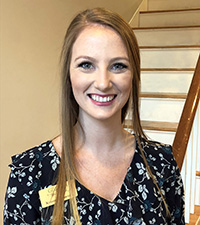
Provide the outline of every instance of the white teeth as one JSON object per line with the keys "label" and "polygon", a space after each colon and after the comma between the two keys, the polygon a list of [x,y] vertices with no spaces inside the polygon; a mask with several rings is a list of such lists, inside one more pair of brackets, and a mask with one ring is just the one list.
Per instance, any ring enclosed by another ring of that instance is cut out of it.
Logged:
{"label": "white teeth", "polygon": [[94,101],[101,102],[108,102],[113,100],[114,98],[114,96],[103,97],[96,95],[90,95],[90,96]]}

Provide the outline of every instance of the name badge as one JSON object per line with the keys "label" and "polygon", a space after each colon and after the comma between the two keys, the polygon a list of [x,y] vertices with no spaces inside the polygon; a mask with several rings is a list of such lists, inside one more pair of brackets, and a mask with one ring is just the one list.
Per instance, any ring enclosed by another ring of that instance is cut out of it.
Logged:
{"label": "name badge", "polygon": [[[55,204],[56,198],[56,185],[40,190],[39,193],[41,203],[43,209],[44,208],[45,208]],[[69,190],[68,180],[66,183],[66,189],[64,197],[64,200],[66,200],[70,199]],[[75,196],[71,196],[73,197],[76,197],[78,195],[76,190]]]}

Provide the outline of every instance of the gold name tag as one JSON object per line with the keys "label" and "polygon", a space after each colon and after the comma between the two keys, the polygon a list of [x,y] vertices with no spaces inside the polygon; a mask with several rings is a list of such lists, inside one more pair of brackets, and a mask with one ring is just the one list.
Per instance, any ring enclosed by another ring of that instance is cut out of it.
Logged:
{"label": "gold name tag", "polygon": [[[56,198],[56,185],[40,190],[39,193],[40,199],[42,207],[43,208],[45,208],[55,204]],[[69,186],[67,181],[66,184],[66,189],[64,197],[64,200],[68,200],[70,198],[69,191]],[[77,196],[77,192],[76,190],[76,195],[71,197],[75,197]]]}

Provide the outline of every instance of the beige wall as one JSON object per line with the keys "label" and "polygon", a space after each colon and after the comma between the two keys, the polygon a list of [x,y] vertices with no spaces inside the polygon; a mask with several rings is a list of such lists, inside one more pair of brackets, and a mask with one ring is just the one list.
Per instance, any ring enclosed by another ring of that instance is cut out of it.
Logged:
{"label": "beige wall", "polygon": [[63,37],[68,23],[77,11],[84,9],[88,7],[103,6],[118,12],[128,21],[131,17],[140,0],[128,0],[124,1],[116,0],[58,0],[1,0],[1,10],[0,14],[1,18],[0,55],[0,128],[0,209],[2,213],[3,201],[4,195],[9,172],[10,171],[7,165],[11,162],[10,157],[42,142],[52,138],[59,133],[59,65],[58,60],[61,48]]}

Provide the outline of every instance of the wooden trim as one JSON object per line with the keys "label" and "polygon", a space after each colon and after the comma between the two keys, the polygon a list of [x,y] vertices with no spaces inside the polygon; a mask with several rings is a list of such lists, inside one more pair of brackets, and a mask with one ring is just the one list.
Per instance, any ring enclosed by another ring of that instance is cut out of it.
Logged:
{"label": "wooden trim", "polygon": [[200,206],[196,205],[194,207],[194,213],[190,213],[189,224],[187,223],[184,225],[200,225]]}
{"label": "wooden trim", "polygon": [[186,99],[187,95],[188,94],[182,93],[165,93],[161,92],[163,93],[149,92],[142,92],[140,95],[140,97],[147,98],[165,98],[180,99]]}
{"label": "wooden trim", "polygon": [[183,29],[187,28],[185,29],[189,28],[187,29],[192,28],[200,28],[200,25],[191,25],[189,26],[167,26],[163,27],[165,26],[159,27],[160,26],[156,27],[157,26],[153,27],[132,27],[133,30],[141,30],[142,28],[142,30],[155,29],[153,30],[158,29],[181,29],[185,28]]}
{"label": "wooden trim", "polygon": [[173,145],[173,150],[179,169],[181,170],[185,155],[192,127],[197,108],[198,106],[200,94],[200,78],[199,80],[200,74],[200,54],[199,57],[195,71],[190,87],[187,97],[180,120],[174,140]]}
{"label": "wooden trim", "polygon": [[200,8],[190,8],[188,9],[181,9],[167,10],[156,10],[144,11],[140,11],[141,14],[155,13],[159,13],[174,12],[178,12],[191,11],[195,11],[200,10]]}
{"label": "wooden trim", "polygon": [[175,71],[173,72],[178,71],[183,71],[187,72],[188,71],[192,71],[192,72],[196,70],[193,68],[141,68],[141,71]]}
{"label": "wooden trim", "polygon": [[200,171],[196,171],[196,176],[200,176]]}
{"label": "wooden trim", "polygon": [[177,48],[200,48],[200,45],[167,45],[165,46],[139,46],[140,49],[163,49],[166,48],[164,49],[168,48],[166,49]]}
{"label": "wooden trim", "polygon": [[[142,128],[145,130],[163,131],[172,132],[176,132],[178,124],[178,123],[167,122],[153,121],[141,121]],[[133,129],[132,125],[132,121],[130,120],[126,120],[125,123],[124,128],[126,128]]]}

